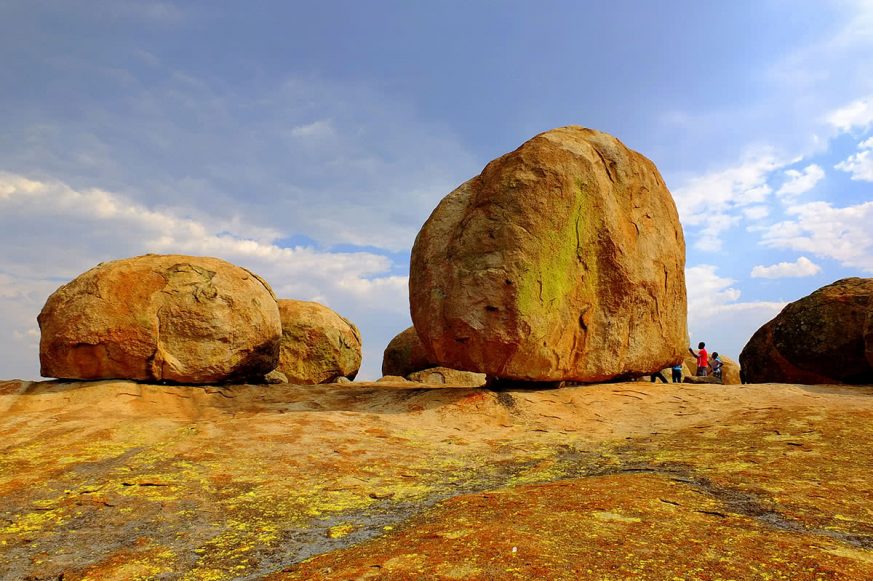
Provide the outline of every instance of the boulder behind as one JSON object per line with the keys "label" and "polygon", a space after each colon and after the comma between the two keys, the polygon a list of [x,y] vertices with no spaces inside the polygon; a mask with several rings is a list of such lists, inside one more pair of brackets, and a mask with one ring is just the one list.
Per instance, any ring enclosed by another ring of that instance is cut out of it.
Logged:
{"label": "boulder behind", "polygon": [[281,316],[282,334],[278,371],[285,374],[289,382],[295,384],[310,384],[331,383],[342,377],[354,379],[360,367],[362,359],[362,344],[360,332],[355,325],[328,307],[315,302],[286,299],[279,299],[279,308]]}
{"label": "boulder behind", "polygon": [[809,295],[787,305],[775,318],[764,325],[754,334],[741,353],[740,360],[745,381],[752,383],[772,382],[812,384],[842,383],[849,384],[873,384],[873,278],[854,278],[843,279],[821,288]]}

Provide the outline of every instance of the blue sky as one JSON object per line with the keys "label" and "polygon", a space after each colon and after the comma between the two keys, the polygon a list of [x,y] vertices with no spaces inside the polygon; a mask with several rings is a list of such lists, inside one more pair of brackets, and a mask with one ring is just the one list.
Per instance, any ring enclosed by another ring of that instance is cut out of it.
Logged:
{"label": "blue sky", "polygon": [[55,287],[101,261],[149,252],[177,252],[220,256],[263,274],[280,296],[322,301],[357,323],[365,336],[363,378],[378,378],[382,351],[390,338],[410,324],[406,291],[409,251],[416,232],[438,201],[490,161],[546,129],[575,123],[609,132],[656,162],[675,197],[686,234],[691,338],[735,358],[753,331],[788,302],[844,276],[871,276],[873,261],[873,1],[829,1],[501,2],[197,2],[4,0],[0,5],[0,349],[0,378],[38,376],[36,314]]}

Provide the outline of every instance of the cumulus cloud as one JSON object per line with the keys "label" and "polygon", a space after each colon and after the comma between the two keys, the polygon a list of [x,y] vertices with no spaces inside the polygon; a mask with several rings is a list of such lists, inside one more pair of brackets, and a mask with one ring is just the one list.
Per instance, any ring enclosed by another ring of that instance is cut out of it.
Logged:
{"label": "cumulus cloud", "polygon": [[835,165],[836,169],[850,173],[852,180],[861,181],[873,182],[873,137],[872,137],[858,144],[859,152],[850,156],[849,158]]}
{"label": "cumulus cloud", "polygon": [[6,374],[35,377],[37,366],[37,353],[34,335],[36,316],[48,295],[58,286],[101,261],[152,252],[218,256],[264,276],[280,297],[317,300],[333,308],[362,327],[366,362],[361,377],[377,378],[381,352],[387,340],[381,335],[368,335],[368,325],[388,326],[398,332],[409,325],[407,277],[391,274],[395,266],[388,257],[372,252],[332,252],[304,246],[289,248],[277,244],[281,233],[218,219],[212,221],[188,218],[171,207],[151,208],[116,193],[98,189],[80,190],[59,181],[36,180],[15,174],[0,173],[0,228],[4,233],[4,252],[0,264],[0,327],[11,331],[0,338],[0,368]]}
{"label": "cumulus cloud", "polygon": [[782,262],[768,266],[758,265],[752,268],[751,275],[754,278],[766,278],[770,279],[794,277],[801,277],[812,276],[821,272],[821,267],[814,263],[806,257],[802,256],[793,262]]}
{"label": "cumulus cloud", "polygon": [[[780,159],[771,149],[750,152],[740,164],[691,178],[673,191],[683,226],[695,227],[692,233],[695,247],[701,250],[713,251],[721,249],[723,235],[741,221],[746,208],[760,208],[773,191],[768,181],[772,173],[786,165],[787,161]],[[751,210],[760,215],[761,209]]]}
{"label": "cumulus cloud", "polygon": [[866,130],[873,127],[873,96],[869,96],[852,102],[829,113],[826,117],[829,124],[840,132],[847,133],[857,130]]}
{"label": "cumulus cloud", "polygon": [[787,179],[776,193],[781,198],[791,198],[807,192],[813,189],[817,183],[821,181],[825,176],[824,170],[818,164],[811,164],[801,170],[789,169],[784,172]]}
{"label": "cumulus cloud", "polygon": [[767,247],[805,252],[824,258],[831,258],[846,266],[873,272],[873,221],[873,201],[841,208],[833,207],[830,203],[818,201],[794,206],[786,210],[792,218],[772,225],[762,233],[762,243]]}
{"label": "cumulus cloud", "polygon": [[[249,225],[304,235],[324,245],[351,244],[401,251],[409,248],[421,225],[442,197],[482,168],[448,127],[420,119],[408,105],[364,82],[342,82],[313,78],[282,78],[235,88],[182,71],[133,67],[119,79],[118,71],[70,56],[57,74],[87,78],[98,85],[75,93],[82,119],[46,118],[44,113],[21,110],[8,119],[0,136],[0,168],[19,174],[54,177],[82,190],[97,186],[112,189],[147,207],[170,205],[199,220],[231,219],[244,215]],[[109,109],[99,96],[123,90],[125,98]]]}

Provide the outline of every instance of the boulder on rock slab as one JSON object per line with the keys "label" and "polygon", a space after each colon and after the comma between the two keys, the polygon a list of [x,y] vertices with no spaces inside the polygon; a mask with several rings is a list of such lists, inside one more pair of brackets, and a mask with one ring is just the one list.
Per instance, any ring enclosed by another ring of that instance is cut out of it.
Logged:
{"label": "boulder on rock slab", "polygon": [[409,327],[391,340],[383,353],[382,372],[383,376],[406,376],[412,373],[438,366],[437,362],[429,355],[422,344],[414,327]]}
{"label": "boulder on rock slab", "polygon": [[352,380],[356,376],[362,362],[362,344],[360,332],[355,325],[329,308],[316,302],[287,299],[280,299],[278,303],[281,318],[282,332],[278,370],[286,375],[289,383],[308,385],[334,382],[342,376]]}
{"label": "boulder on rock slab", "polygon": [[443,367],[436,367],[411,373],[405,377],[409,380],[430,385],[445,385],[457,387],[483,387],[486,383],[486,375],[479,373],[460,371]]}
{"label": "boulder on rock slab", "polygon": [[741,368],[738,362],[727,356],[720,354],[720,358],[723,364],[722,371],[722,383],[726,385],[738,385],[742,383],[741,378]]}
{"label": "boulder on rock slab", "polygon": [[854,277],[839,280],[787,305],[776,317],[761,327],[751,338],[739,356],[745,381],[750,383],[851,384],[873,384],[873,278]]}
{"label": "boulder on rock slab", "polygon": [[441,365],[456,369],[486,373],[489,377],[538,382],[569,381],[594,382],[653,373],[680,359],[686,348],[685,242],[674,202],[654,163],[607,134],[579,127],[565,127],[539,134],[514,151],[489,163],[483,171],[444,198],[420,230],[412,251],[409,287],[413,324],[427,352]]}
{"label": "boulder on rock slab", "polygon": [[281,332],[278,306],[272,290],[264,280],[249,271],[217,258],[150,254],[100,264],[57,290],[50,296],[38,317],[41,332],[40,349],[41,375],[64,379],[124,379],[199,384],[260,380],[277,365]]}

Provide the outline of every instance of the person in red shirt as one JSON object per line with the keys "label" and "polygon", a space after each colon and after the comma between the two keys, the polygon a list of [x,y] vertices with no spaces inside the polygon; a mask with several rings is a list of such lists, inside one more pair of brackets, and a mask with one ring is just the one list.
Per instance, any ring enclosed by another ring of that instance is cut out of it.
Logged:
{"label": "person in red shirt", "polygon": [[705,348],[705,342],[700,342],[698,345],[698,353],[695,353],[689,346],[689,352],[697,359],[697,376],[706,376],[707,374],[709,362],[708,352]]}

